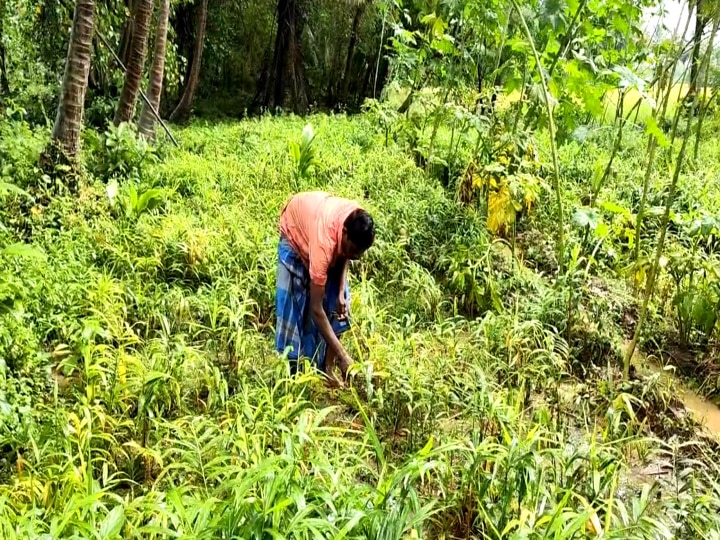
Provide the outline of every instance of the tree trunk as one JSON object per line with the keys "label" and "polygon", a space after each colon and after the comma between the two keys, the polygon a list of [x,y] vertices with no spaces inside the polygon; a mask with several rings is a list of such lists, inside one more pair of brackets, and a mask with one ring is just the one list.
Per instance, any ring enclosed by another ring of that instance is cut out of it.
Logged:
{"label": "tree trunk", "polygon": [[352,25],[346,59],[342,82],[342,89],[340,94],[340,98],[343,102],[347,101],[349,82],[350,81],[352,62],[355,50],[360,22],[366,5],[362,2],[356,9]]}
{"label": "tree trunk", "polygon": [[363,82],[359,90],[359,97],[361,102],[367,94],[372,75],[375,68],[375,57],[373,56],[366,63],[364,70]]}
{"label": "tree trunk", "polygon": [[0,32],[0,93],[6,96],[10,94],[9,79],[8,81],[7,71],[6,56],[5,49],[1,41],[2,35]]}
{"label": "tree trunk", "polygon": [[194,47],[189,76],[186,81],[184,90],[180,101],[173,112],[170,117],[170,121],[188,122],[197,89],[199,84],[201,63],[204,46],[206,25],[207,25],[208,0],[202,0],[198,14],[197,25]]}
{"label": "tree trunk", "polygon": [[690,83],[685,99],[692,99],[697,91],[697,84],[699,77],[700,61],[700,57],[702,38],[706,22],[702,12],[703,8],[703,0],[695,0],[695,25],[693,41],[693,47],[691,60]]}
{"label": "tree trunk", "polygon": [[70,41],[61,90],[60,101],[52,133],[52,138],[71,162],[76,157],[79,146],[80,134],[83,118],[83,109],[89,74],[95,14],[95,5],[94,0],[76,0]]}
{"label": "tree trunk", "polygon": [[131,55],[131,46],[135,25],[133,15],[135,13],[136,3],[134,0],[125,0],[125,8],[127,12],[127,16],[123,28],[119,47],[118,54],[124,65],[127,66]]}
{"label": "tree trunk", "polygon": [[278,5],[278,21],[275,48],[269,81],[272,88],[268,88],[265,98],[265,106],[283,106],[285,95],[285,69],[289,52],[290,43],[289,45],[291,29],[294,24],[295,0],[279,0]]}
{"label": "tree trunk", "polygon": [[306,80],[305,66],[301,43],[301,38],[305,22],[304,15],[298,8],[292,29],[291,36],[291,42],[289,72],[291,85],[291,95],[293,102],[293,111],[300,114],[306,112],[309,107],[309,101]]}
{"label": "tree trunk", "polygon": [[124,83],[121,93],[114,121],[115,125],[132,120],[135,111],[135,107],[141,84],[146,57],[148,36],[150,27],[153,9],[153,0],[138,0],[135,13],[133,14],[135,27],[133,33],[131,48],[131,53],[127,66]]}
{"label": "tree trunk", "polygon": [[5,3],[4,0],[0,2],[0,94],[7,96],[10,94],[10,89],[7,71],[6,54],[5,48],[3,44],[4,29],[3,24],[5,13]]}
{"label": "tree trunk", "polygon": [[335,41],[332,37],[325,42],[325,55],[324,53],[325,62],[324,77],[327,82],[325,101],[326,105],[331,108],[337,105],[338,100],[342,100],[341,90],[342,92],[343,62],[341,59],[341,51],[336,45]]}
{"label": "tree trunk", "polygon": [[[152,107],[159,113],[163,82],[166,53],[167,36],[168,22],[170,10],[170,0],[160,0],[160,7],[154,47],[154,51],[153,64],[151,70],[147,97]],[[139,123],[139,131],[147,137],[153,140],[155,133],[155,116],[146,102],[143,106]]]}
{"label": "tree trunk", "polygon": [[273,58],[264,84],[262,102],[265,107],[281,107],[285,105],[288,80],[290,78],[293,103],[293,107],[296,112],[304,112],[307,108],[308,102],[302,53],[300,40],[304,22],[298,0],[278,0],[277,15],[277,30]]}
{"label": "tree trunk", "polygon": [[713,54],[714,44],[717,33],[720,26],[720,14],[715,14],[715,19],[712,26],[707,52],[704,58],[703,66],[704,74],[702,89],[702,101],[700,105],[699,116],[696,132],[693,154],[693,159],[696,163],[699,155],[699,148],[704,120],[711,103],[708,97],[708,92],[710,68],[710,60]]}
{"label": "tree trunk", "polygon": [[[177,103],[182,95],[190,75],[190,70],[194,45],[194,30],[197,10],[194,5],[183,2],[176,6],[173,12],[173,16],[171,22],[175,35],[175,42],[177,46],[177,55],[185,59],[184,71],[181,81],[178,85],[177,92],[172,99]],[[167,93],[167,87],[164,91]]]}

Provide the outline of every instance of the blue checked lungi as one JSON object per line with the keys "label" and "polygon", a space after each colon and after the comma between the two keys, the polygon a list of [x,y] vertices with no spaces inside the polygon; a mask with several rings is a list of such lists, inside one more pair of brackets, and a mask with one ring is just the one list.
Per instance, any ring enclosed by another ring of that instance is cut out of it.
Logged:
{"label": "blue checked lungi", "polygon": [[[326,344],[311,314],[310,293],[310,279],[309,272],[299,255],[295,252],[286,239],[281,237],[278,250],[278,262],[276,282],[276,350],[282,354],[290,347],[289,356],[291,372],[295,373],[299,359],[305,357],[310,358],[321,371],[325,368]],[[338,336],[350,329],[349,313],[345,320],[338,320],[334,313],[337,309],[339,286],[342,269],[339,265],[328,272],[323,307],[330,321],[332,329]],[[346,280],[345,293],[349,310],[350,296],[349,287]]]}

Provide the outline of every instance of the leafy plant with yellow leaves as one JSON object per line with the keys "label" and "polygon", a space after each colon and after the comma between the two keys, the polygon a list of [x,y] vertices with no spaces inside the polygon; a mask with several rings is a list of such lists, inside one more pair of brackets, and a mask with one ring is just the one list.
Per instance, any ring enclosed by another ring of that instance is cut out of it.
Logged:
{"label": "leafy plant with yellow leaves", "polygon": [[466,204],[483,200],[487,210],[487,227],[491,234],[505,236],[513,228],[519,214],[531,212],[546,184],[539,175],[540,164],[535,148],[529,139],[516,138],[518,140],[501,142],[494,148],[485,164],[473,163],[468,169],[460,185],[460,200]]}

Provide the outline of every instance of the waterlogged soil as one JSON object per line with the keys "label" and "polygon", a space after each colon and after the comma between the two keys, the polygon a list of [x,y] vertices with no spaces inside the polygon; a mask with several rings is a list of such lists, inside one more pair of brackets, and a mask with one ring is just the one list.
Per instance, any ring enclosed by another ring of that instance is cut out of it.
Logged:
{"label": "waterlogged soil", "polygon": [[646,371],[652,373],[659,373],[662,377],[666,377],[672,381],[672,386],[678,390],[678,398],[691,413],[694,419],[720,442],[720,408],[714,403],[704,398],[686,386],[669,370],[665,369],[660,365],[652,360],[646,359],[643,365]]}
{"label": "waterlogged soil", "polygon": [[[656,361],[644,355],[636,348],[633,354],[632,362],[640,371],[649,374],[658,374],[666,380],[676,390],[679,399],[697,422],[710,434],[720,442],[720,408],[715,403],[704,398],[685,385],[679,378],[675,376],[672,369],[666,369]],[[623,350],[629,345],[624,343]]]}

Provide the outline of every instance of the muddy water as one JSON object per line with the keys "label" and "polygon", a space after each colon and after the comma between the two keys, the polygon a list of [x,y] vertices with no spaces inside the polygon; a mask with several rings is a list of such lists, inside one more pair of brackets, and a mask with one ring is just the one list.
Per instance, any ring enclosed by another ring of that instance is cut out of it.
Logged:
{"label": "muddy water", "polygon": [[653,361],[645,359],[644,367],[648,370],[654,373],[660,373],[664,376],[672,380],[674,388],[678,390],[678,396],[688,410],[690,410],[696,420],[707,428],[712,433],[720,439],[720,407],[688,388],[676,377],[670,371],[664,370],[660,365]]}
{"label": "muddy water", "polygon": [[716,437],[720,437],[720,408],[713,403],[707,401],[690,390],[686,390],[681,393],[681,399],[687,408],[691,410],[697,419],[707,427]]}
{"label": "muddy water", "polygon": [[720,407],[699,395],[687,387],[669,370],[664,370],[662,366],[656,362],[641,355],[637,349],[633,355],[633,361],[635,365],[653,373],[659,373],[664,377],[672,381],[674,388],[678,390],[679,398],[697,421],[706,427],[705,428],[717,438],[720,439]]}

